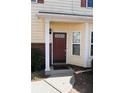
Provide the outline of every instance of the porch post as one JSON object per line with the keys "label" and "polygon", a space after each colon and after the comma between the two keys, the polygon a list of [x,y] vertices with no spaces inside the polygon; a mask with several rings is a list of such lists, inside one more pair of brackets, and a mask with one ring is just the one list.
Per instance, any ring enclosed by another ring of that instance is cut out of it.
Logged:
{"label": "porch post", "polygon": [[50,51],[49,48],[50,50],[49,45],[50,47],[49,42],[49,28],[50,20],[47,18],[45,18],[45,71],[50,71],[50,60],[49,55],[50,57]]}
{"label": "porch post", "polygon": [[84,57],[85,67],[89,66],[88,65],[88,60],[89,56],[88,51],[88,34],[89,30],[88,32],[89,26],[89,24],[87,23],[85,23],[85,55],[84,53],[85,56]]}

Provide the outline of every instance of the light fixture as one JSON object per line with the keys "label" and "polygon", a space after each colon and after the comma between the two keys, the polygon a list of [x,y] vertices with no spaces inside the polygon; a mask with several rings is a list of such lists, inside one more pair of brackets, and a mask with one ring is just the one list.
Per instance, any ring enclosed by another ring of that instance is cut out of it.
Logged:
{"label": "light fixture", "polygon": [[50,35],[52,33],[52,29],[50,27],[49,32]]}

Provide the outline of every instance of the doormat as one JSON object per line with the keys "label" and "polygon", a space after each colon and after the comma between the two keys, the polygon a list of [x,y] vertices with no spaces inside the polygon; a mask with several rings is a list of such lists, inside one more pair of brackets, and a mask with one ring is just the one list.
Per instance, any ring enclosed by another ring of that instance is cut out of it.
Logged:
{"label": "doormat", "polygon": [[55,70],[59,70],[68,69],[70,68],[66,65],[54,65],[53,68]]}

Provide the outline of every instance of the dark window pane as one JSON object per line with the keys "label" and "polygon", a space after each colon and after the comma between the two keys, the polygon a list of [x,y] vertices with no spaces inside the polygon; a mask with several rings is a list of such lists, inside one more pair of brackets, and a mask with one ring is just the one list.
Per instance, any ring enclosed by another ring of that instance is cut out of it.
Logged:
{"label": "dark window pane", "polygon": [[91,43],[93,43],[93,32],[91,32]]}
{"label": "dark window pane", "polygon": [[93,7],[93,0],[88,0],[88,7]]}
{"label": "dark window pane", "polygon": [[93,56],[93,45],[91,45],[91,56]]}
{"label": "dark window pane", "polygon": [[73,44],[73,55],[80,55],[80,44]]}

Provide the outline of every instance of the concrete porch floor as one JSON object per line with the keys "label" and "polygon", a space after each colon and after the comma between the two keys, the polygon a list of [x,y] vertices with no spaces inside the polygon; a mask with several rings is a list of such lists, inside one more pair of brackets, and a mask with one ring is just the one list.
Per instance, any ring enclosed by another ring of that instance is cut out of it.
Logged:
{"label": "concrete porch floor", "polygon": [[71,67],[66,64],[55,64],[50,67],[52,69],[50,71],[46,71],[45,74],[48,75],[65,75],[63,74],[68,75],[72,75],[74,72]]}

